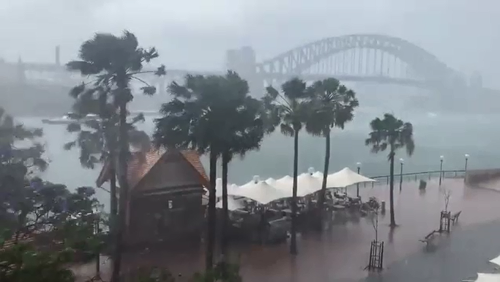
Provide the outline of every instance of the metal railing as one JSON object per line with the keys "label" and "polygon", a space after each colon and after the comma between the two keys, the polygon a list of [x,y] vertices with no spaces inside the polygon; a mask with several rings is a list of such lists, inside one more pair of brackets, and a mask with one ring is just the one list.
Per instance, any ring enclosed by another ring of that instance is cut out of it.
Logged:
{"label": "metal railing", "polygon": [[[427,171],[420,172],[400,173],[394,173],[394,182],[397,183],[403,181],[407,181],[430,180],[433,178],[437,178],[441,175],[442,178],[461,177],[465,177],[466,170],[462,169],[463,170],[445,170],[439,171],[441,170]],[[371,183],[372,188],[376,184],[385,183],[381,181],[385,179],[385,182],[388,186],[390,179],[390,175],[381,175],[377,176],[368,177],[379,181]],[[370,183],[363,183],[363,187],[366,187]]]}

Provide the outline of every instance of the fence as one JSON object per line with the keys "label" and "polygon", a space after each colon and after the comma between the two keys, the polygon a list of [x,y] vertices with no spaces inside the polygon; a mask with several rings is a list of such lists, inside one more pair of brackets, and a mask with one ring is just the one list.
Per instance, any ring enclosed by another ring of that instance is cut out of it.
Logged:
{"label": "fence", "polygon": [[[469,171],[463,170],[437,170],[433,171],[414,172],[408,173],[394,173],[394,182],[397,183],[404,181],[411,181],[426,180],[430,180],[433,178],[437,178],[441,175],[442,178],[452,178],[460,177],[462,178],[466,176],[466,172],[469,173]],[[380,176],[373,176],[369,178],[374,179],[379,181],[373,182],[371,184],[372,188],[375,184],[381,184],[386,183],[388,186],[390,179],[390,175],[382,175]],[[364,183],[363,186],[365,187],[371,183]]]}

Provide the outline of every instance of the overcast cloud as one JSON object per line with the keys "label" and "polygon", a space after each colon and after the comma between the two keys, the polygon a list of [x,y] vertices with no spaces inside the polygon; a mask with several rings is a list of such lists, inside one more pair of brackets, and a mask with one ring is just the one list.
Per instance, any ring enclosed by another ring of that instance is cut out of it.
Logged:
{"label": "overcast cloud", "polygon": [[417,44],[434,54],[450,66],[467,74],[477,70],[483,74],[486,83],[500,86],[496,81],[500,59],[497,52],[500,48],[500,0],[351,0],[347,1],[321,0],[127,0],[0,0],[0,56],[14,62],[19,55],[26,61],[53,62],[53,46],[61,44],[63,61],[73,59],[80,43],[97,31],[118,33],[124,29],[134,32],[144,46],[155,46],[160,50],[161,62],[172,68],[195,69],[221,69],[224,65],[224,56],[227,49],[250,45],[255,49],[259,60],[269,58],[295,47],[320,38],[355,33],[379,33],[401,37]]}

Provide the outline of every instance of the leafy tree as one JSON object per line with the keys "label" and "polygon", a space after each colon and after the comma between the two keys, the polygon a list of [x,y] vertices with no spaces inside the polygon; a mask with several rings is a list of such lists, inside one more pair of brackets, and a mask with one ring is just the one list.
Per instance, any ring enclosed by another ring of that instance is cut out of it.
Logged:
{"label": "leafy tree", "polygon": [[382,119],[376,118],[370,122],[371,133],[369,133],[369,137],[365,142],[366,146],[371,146],[371,152],[376,153],[389,150],[388,159],[390,163],[390,226],[395,228],[396,224],[394,210],[394,160],[397,149],[405,148],[408,156],[413,154],[415,147],[413,136],[413,128],[412,124],[398,119],[391,114],[385,113]]}
{"label": "leafy tree", "polygon": [[[11,228],[4,229],[0,237],[0,281],[29,281],[73,281],[73,276],[71,272],[65,269],[65,265],[72,262],[86,262],[98,256],[104,246],[105,237],[95,231],[96,224],[101,224],[97,220],[101,218],[98,209],[98,202],[94,197],[94,189],[87,187],[81,187],[72,193],[67,190],[65,186],[52,184],[38,179],[33,179],[32,184],[21,189],[23,191],[6,199],[11,205],[13,214],[17,216],[17,224]],[[21,194],[25,198],[18,198]]]}
{"label": "leafy tree", "polygon": [[306,83],[298,78],[294,78],[284,83],[281,87],[282,93],[270,86],[267,89],[267,94],[264,99],[268,108],[278,116],[280,120],[280,129],[283,134],[294,138],[293,181],[291,207],[292,212],[291,233],[291,240],[290,251],[293,255],[297,254],[296,236],[297,222],[296,218],[297,214],[297,188],[298,166],[298,141],[299,133],[311,114],[311,105],[309,102],[310,95],[306,88]]}
{"label": "leafy tree", "polygon": [[225,184],[223,189],[224,199],[224,218],[223,227],[227,222],[227,178],[228,164],[234,155],[244,155],[247,151],[259,148],[264,133],[262,122],[258,114],[263,108],[260,102],[248,96],[248,84],[233,72],[229,72],[224,76],[186,76],[185,82],[181,85],[174,82],[168,88],[174,99],[162,106],[161,113],[163,117],[156,120],[156,130],[154,134],[154,139],[157,144],[169,148],[190,149],[195,150],[202,154],[209,153],[209,159],[210,191],[208,209],[208,236],[206,265],[208,271],[212,270],[215,238],[215,187],[217,159],[223,156],[223,176]]}
{"label": "leafy tree", "polygon": [[[116,144],[118,144],[118,119],[117,110],[114,104],[110,103],[108,97],[111,94],[98,86],[96,87],[87,89],[79,93],[75,92],[70,93],[75,97],[75,103],[73,106],[75,121],[67,126],[67,132],[77,133],[77,139],[67,143],[63,146],[66,150],[70,150],[77,146],[80,150],[80,163],[85,168],[94,169],[96,164],[104,161],[108,161],[110,177],[110,213],[113,218],[117,216],[118,207],[117,203],[116,168],[118,149]],[[130,146],[138,148],[142,151],[149,151],[150,147],[150,142],[149,137],[145,132],[137,130],[134,125],[138,122],[144,122],[144,117],[142,113],[130,119],[127,124],[128,130]],[[96,115],[96,119],[87,119],[86,117],[91,114]]]}
{"label": "leafy tree", "polygon": [[[134,80],[143,83],[142,91],[147,95],[153,95],[156,91],[155,87],[148,85],[139,75],[149,72],[159,76],[165,74],[165,67],[161,66],[156,71],[143,71],[143,65],[158,57],[158,53],[155,48],[144,49],[140,47],[136,36],[126,30],[121,37],[110,34],[98,33],[91,39],[86,41],[81,45],[79,55],[80,60],[69,62],[67,66],[69,70],[76,71],[85,76],[91,76],[94,80],[90,83],[97,89],[108,92],[114,108],[118,110],[118,146],[119,150],[118,157],[118,181],[120,185],[119,223],[117,227],[115,251],[113,255],[113,265],[112,282],[118,281],[120,272],[124,230],[126,226],[126,204],[128,200],[129,187],[127,179],[129,148],[129,125],[127,121],[127,105],[133,98],[130,81]],[[72,89],[76,93],[84,92],[86,83]]]}
{"label": "leafy tree", "polygon": [[44,147],[38,140],[43,134],[42,129],[35,129],[27,128],[21,124],[15,123],[13,117],[7,114],[3,108],[0,108],[0,229],[5,228],[11,228],[17,225],[17,214],[12,211],[17,210],[17,202],[12,202],[7,199],[12,196],[20,200],[24,197],[22,189],[25,187],[28,176],[37,171],[43,171],[47,166],[47,162],[43,159]]}
{"label": "leafy tree", "polygon": [[15,123],[13,118],[0,109],[0,262],[0,281],[14,282],[29,281],[51,281],[60,282],[73,281],[72,273],[64,268],[65,263],[82,259],[86,260],[95,257],[103,246],[103,239],[93,232],[95,221],[97,202],[92,188],[82,187],[72,193],[63,185],[49,183],[42,180],[33,174],[38,171],[43,171],[47,166],[47,162],[43,158],[44,147],[37,141],[42,135],[41,129],[31,129]]}
{"label": "leafy tree", "polygon": [[348,89],[335,78],[328,78],[328,79],[317,81],[307,89],[311,96],[312,109],[310,117],[306,124],[306,131],[312,135],[325,137],[325,155],[322,184],[321,190],[319,194],[318,204],[320,213],[319,216],[319,223],[321,223],[323,214],[330,159],[331,132],[332,128],[336,128],[344,129],[345,124],[353,119],[353,111],[359,104],[354,91]]}

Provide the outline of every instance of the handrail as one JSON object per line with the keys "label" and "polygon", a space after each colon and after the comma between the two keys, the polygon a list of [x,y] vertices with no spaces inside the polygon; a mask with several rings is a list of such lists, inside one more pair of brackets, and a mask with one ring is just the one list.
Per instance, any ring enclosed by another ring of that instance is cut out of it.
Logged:
{"label": "handrail", "polygon": [[[394,178],[399,180],[402,184],[402,182],[405,177],[409,178],[409,177],[413,176],[415,177],[414,181],[417,181],[417,177],[420,175],[428,175],[428,179],[430,180],[431,179],[433,174],[438,174],[443,178],[445,178],[446,174],[454,173],[456,178],[459,172],[460,173],[464,173],[464,174],[468,171],[464,169],[460,169],[462,170],[442,170],[424,171],[420,172],[398,173],[394,173]],[[385,179],[387,185],[389,184],[390,176],[391,175],[379,175],[377,176],[369,177],[369,178],[377,180]],[[371,186],[374,187],[374,185],[378,183],[380,184],[380,180],[379,182],[371,182]],[[358,185],[363,185],[365,188],[367,184],[366,182]]]}
{"label": "handrail", "polygon": [[[404,174],[398,173],[394,173],[394,177],[409,176],[420,175],[425,174],[444,173],[442,174],[449,173],[462,173],[467,171],[463,169],[461,170],[445,170],[439,171],[441,170],[427,171],[418,172],[402,173]],[[376,176],[368,177],[374,179],[386,178],[391,176],[389,175],[378,175],[380,176]]]}

